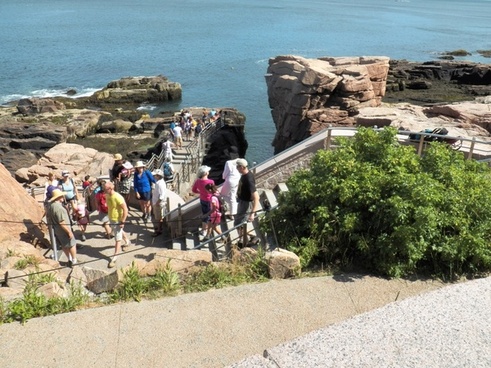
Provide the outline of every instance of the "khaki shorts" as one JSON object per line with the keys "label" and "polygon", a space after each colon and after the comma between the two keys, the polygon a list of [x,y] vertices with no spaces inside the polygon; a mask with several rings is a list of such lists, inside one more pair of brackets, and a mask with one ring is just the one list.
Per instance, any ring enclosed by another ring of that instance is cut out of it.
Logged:
{"label": "khaki shorts", "polygon": [[152,210],[154,218],[156,222],[161,222],[164,217],[164,208],[159,205],[161,204],[157,203],[152,206]]}
{"label": "khaki shorts", "polygon": [[122,241],[123,237],[123,228],[119,225],[121,224],[117,223],[110,222],[110,224],[115,241]]}

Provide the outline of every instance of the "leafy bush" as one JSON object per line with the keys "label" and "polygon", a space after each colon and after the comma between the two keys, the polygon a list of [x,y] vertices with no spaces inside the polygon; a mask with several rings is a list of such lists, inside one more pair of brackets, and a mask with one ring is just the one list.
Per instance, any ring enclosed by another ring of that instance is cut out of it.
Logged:
{"label": "leafy bush", "polygon": [[340,139],[340,147],[332,151],[319,151],[312,161],[310,170],[299,171],[288,180],[289,191],[280,196],[278,210],[271,213],[271,227],[275,228],[279,242],[300,256],[304,265],[319,261],[343,266],[354,265],[388,276],[397,277],[425,270],[445,276],[451,276],[490,271],[491,264],[491,173],[487,165],[465,159],[462,153],[449,149],[445,143],[431,143],[423,157],[419,158],[413,147],[401,145],[395,140],[396,130],[390,128],[377,132],[371,129],[360,129],[355,137]]}
{"label": "leafy bush", "polygon": [[113,292],[111,293],[111,297],[112,301],[126,301],[130,300],[141,301],[142,296],[149,290],[149,280],[146,279],[140,276],[138,269],[133,262],[130,268],[129,268],[123,272],[123,279]]}
{"label": "leafy bush", "polygon": [[56,297],[48,298],[38,292],[38,287],[47,282],[51,282],[53,276],[42,276],[38,274],[30,274],[22,298],[14,300],[9,303],[0,302],[0,322],[7,322],[19,321],[23,323],[32,318],[69,312],[73,311],[87,303],[88,297],[84,291],[80,284],[70,284],[69,296],[65,298],[61,297]]}
{"label": "leafy bush", "polygon": [[151,289],[156,290],[164,294],[164,295],[176,293],[180,288],[180,280],[178,274],[170,267],[170,259],[166,265],[163,269],[158,269],[154,277],[151,279],[150,284]]}

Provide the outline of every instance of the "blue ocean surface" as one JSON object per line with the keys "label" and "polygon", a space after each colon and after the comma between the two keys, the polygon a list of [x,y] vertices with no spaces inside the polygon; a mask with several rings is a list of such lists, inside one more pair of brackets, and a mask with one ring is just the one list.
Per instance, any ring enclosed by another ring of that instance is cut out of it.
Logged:
{"label": "blue ocean surface", "polygon": [[415,61],[435,60],[441,52],[463,49],[473,53],[464,60],[491,64],[491,59],[482,58],[476,50],[491,50],[491,0],[464,1],[442,0],[349,0],[345,1],[311,0],[298,1],[288,0],[141,0],[137,1],[119,0],[0,0],[0,105],[27,96],[52,96],[62,94],[73,87],[81,96],[102,88],[110,81],[127,76],[166,75],[170,80],[182,83],[183,101],[165,106],[148,106],[150,113],[192,106],[217,107],[235,107],[247,116],[246,133],[249,144],[247,159],[260,162],[273,155],[271,144],[275,131],[269,108],[265,80],[269,57],[292,54],[306,57],[380,55]]}

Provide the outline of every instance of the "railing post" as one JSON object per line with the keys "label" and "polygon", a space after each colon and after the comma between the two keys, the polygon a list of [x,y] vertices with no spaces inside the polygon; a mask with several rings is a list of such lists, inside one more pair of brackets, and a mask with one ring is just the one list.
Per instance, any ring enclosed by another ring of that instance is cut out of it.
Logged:
{"label": "railing post", "polygon": [[248,223],[244,223],[242,226],[242,238],[241,240],[243,247],[247,246],[248,241],[247,224]]}
{"label": "railing post", "polygon": [[218,252],[216,244],[215,239],[212,239],[208,244],[210,252],[211,252],[212,256],[212,261],[216,262],[220,261],[219,260]]}
{"label": "railing post", "polygon": [[182,225],[183,221],[182,220],[182,208],[181,204],[178,204],[177,224],[177,236],[181,237],[183,232]]}
{"label": "railing post", "polygon": [[325,142],[325,150],[326,150],[330,149],[331,143],[332,129],[333,128],[329,127],[327,132],[327,136]]}
{"label": "railing post", "polygon": [[56,237],[55,237],[53,225],[51,224],[48,216],[47,215],[48,234],[49,232],[50,241],[52,245],[53,255],[53,259],[56,261],[58,261],[58,254],[56,241]]}
{"label": "railing post", "polygon": [[475,144],[476,138],[474,137],[473,136],[472,140],[469,150],[468,154],[467,159],[471,159],[473,155],[473,152]]}
{"label": "railing post", "polygon": [[418,147],[418,156],[422,157],[422,153],[424,142],[424,140],[425,136],[421,134],[420,137],[420,139]]}

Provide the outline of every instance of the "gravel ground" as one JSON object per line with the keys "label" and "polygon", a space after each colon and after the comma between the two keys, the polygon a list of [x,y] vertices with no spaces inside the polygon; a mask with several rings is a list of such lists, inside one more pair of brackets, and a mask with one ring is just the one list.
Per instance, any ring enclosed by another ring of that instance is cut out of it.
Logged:
{"label": "gravel ground", "polygon": [[491,277],[487,278],[450,286],[402,301],[389,304],[381,308],[357,316],[342,322],[316,331],[265,351],[263,357],[255,356],[230,366],[235,368],[256,367],[405,367],[446,367],[491,367]]}

